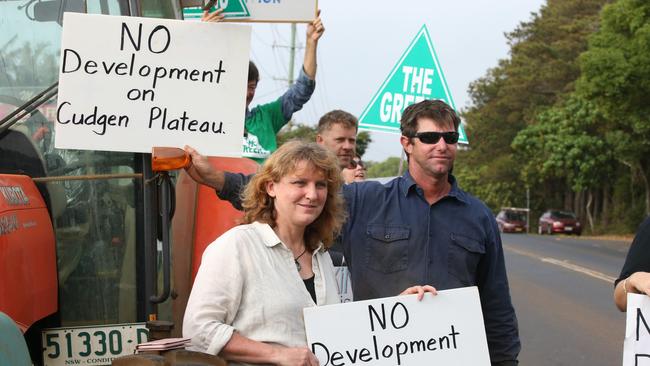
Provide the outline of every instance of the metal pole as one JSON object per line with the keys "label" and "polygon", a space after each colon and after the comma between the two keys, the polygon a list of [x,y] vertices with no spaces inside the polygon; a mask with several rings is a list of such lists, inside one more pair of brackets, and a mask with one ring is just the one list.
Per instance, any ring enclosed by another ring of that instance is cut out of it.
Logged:
{"label": "metal pole", "polygon": [[290,52],[289,59],[288,78],[288,82],[289,86],[293,85],[294,81],[294,65],[295,61],[296,41],[296,24],[292,22],[291,27],[291,37]]}
{"label": "metal pole", "polygon": [[527,187],[526,192],[526,198],[527,204],[526,202],[527,214],[527,233],[530,233],[530,191],[529,187]]}

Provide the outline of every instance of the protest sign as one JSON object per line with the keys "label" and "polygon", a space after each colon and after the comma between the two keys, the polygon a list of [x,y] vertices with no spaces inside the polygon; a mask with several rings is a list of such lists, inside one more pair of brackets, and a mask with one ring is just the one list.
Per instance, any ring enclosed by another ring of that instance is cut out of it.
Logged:
{"label": "protest sign", "polygon": [[[245,22],[293,23],[310,23],[316,16],[318,7],[317,0],[221,0],[210,10],[213,11],[218,7],[225,9],[223,13],[225,17],[224,21]],[[183,17],[187,20],[200,19],[204,10],[200,7],[183,8]]]}
{"label": "protest sign", "polygon": [[628,293],[627,300],[626,327],[624,345],[623,366],[650,366],[650,297],[644,294],[634,294]]}
{"label": "protest sign", "polygon": [[[426,99],[438,99],[442,100],[455,109],[453,99],[437,57],[426,26],[423,26],[396,64],[359,118],[359,128],[365,130],[400,134],[400,120],[403,110],[410,105]],[[459,142],[463,144],[469,144],[463,127],[461,124],[458,131],[460,135]]]}
{"label": "protest sign", "polygon": [[308,346],[319,360],[321,366],[341,366],[358,365],[389,366],[442,365],[451,366],[458,365],[489,366],[490,362],[478,291],[476,287],[439,291],[437,297],[427,293],[422,301],[417,301],[417,295],[401,296],[333,305],[305,308],[304,315]]}
{"label": "protest sign", "polygon": [[241,156],[250,40],[250,28],[246,26],[206,23],[196,23],[174,20],[65,13],[63,25],[55,145],[59,148],[135,152],[150,152],[153,146],[182,147],[187,144],[195,147],[204,154],[214,156]]}

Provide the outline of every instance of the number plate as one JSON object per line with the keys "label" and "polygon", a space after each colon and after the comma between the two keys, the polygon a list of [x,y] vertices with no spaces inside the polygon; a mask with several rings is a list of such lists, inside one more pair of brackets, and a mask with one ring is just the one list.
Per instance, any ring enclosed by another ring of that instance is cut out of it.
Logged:
{"label": "number plate", "polygon": [[567,226],[566,228],[565,226],[565,231],[573,231],[573,227],[569,226]]}
{"label": "number plate", "polygon": [[131,324],[115,324],[102,326],[60,328],[45,329],[42,333],[43,356],[44,366],[89,365],[110,365],[113,359],[125,355],[133,354],[136,344],[148,341],[148,332],[144,323],[133,323]]}

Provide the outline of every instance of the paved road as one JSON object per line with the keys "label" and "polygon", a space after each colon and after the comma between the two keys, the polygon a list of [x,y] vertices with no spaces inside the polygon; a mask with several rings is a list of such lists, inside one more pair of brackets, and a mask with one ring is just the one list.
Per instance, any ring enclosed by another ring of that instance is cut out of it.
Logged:
{"label": "paved road", "polygon": [[522,350],[519,364],[527,366],[569,365],[574,366],[621,365],[625,318],[616,308],[612,301],[613,281],[618,275],[623,264],[628,245],[624,243],[562,236],[549,236],[510,234],[502,234],[512,297],[519,321]]}

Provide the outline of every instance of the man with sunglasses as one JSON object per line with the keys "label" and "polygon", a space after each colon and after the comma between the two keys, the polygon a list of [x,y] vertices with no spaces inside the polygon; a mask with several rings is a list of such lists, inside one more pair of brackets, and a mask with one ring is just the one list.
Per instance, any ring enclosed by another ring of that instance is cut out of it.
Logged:
{"label": "man with sunglasses", "polygon": [[388,296],[399,289],[418,284],[429,284],[440,290],[471,286],[477,286],[479,290],[486,332],[492,365],[516,365],[520,346],[517,321],[510,297],[501,241],[494,216],[482,202],[459,188],[455,178],[451,173],[456,155],[460,120],[453,109],[440,100],[426,100],[405,108],[401,120],[401,143],[408,159],[408,172],[384,185],[374,182],[346,185],[343,189],[349,216],[341,234],[344,255],[351,273],[354,301]]}
{"label": "man with sunglasses", "polygon": [[[511,302],[501,242],[494,216],[482,202],[460,189],[451,173],[457,150],[459,118],[453,109],[440,100],[426,100],[405,108],[401,121],[402,134],[400,141],[408,157],[408,170],[404,175],[385,184],[369,181],[344,185],[343,192],[348,207],[348,217],[334,250],[342,248],[351,275],[354,301],[392,296],[401,289],[416,285],[429,284],[440,290],[471,286],[477,286],[479,290],[488,344],[492,365],[507,366],[516,365],[520,346],[516,316]],[[238,194],[249,178],[239,174],[221,172],[222,182],[217,190],[221,199],[227,199],[236,207],[241,207]],[[345,145],[345,138],[332,135],[318,141],[335,152],[337,144],[327,145],[325,141],[338,141]],[[349,164],[350,156],[343,154],[338,159]],[[193,154],[194,161],[202,156]]]}

